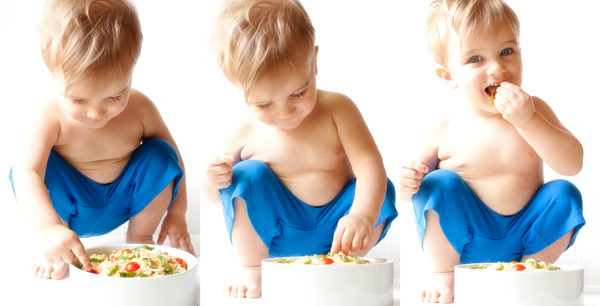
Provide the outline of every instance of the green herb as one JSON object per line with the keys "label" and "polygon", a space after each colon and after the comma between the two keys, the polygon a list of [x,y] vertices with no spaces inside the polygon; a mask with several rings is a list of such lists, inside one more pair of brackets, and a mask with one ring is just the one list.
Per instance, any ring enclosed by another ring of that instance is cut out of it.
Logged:
{"label": "green herb", "polygon": [[95,263],[100,263],[104,261],[105,259],[94,258],[90,258],[90,262]]}
{"label": "green herb", "polygon": [[144,249],[149,250],[153,250],[154,248],[147,245],[141,245],[133,249],[135,250]]}
{"label": "green herb", "polygon": [[490,95],[491,103],[493,105],[495,105],[494,101],[495,101],[496,86],[495,88],[494,86]]}
{"label": "green herb", "polygon": [[159,259],[164,266],[167,274],[172,274],[174,270],[173,268],[168,262],[162,255],[158,255]]}
{"label": "green herb", "polygon": [[118,265],[114,265],[114,266],[108,274],[108,276],[112,276],[113,275],[117,272],[118,268]]}

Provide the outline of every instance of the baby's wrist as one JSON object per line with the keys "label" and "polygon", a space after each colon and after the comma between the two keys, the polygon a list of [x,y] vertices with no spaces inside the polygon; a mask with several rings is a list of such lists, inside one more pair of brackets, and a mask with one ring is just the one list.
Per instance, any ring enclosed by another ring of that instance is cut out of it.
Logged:
{"label": "baby's wrist", "polygon": [[373,226],[376,224],[377,218],[379,216],[372,216],[368,213],[364,212],[352,212],[352,211],[348,214],[359,219],[364,220],[368,223]]}

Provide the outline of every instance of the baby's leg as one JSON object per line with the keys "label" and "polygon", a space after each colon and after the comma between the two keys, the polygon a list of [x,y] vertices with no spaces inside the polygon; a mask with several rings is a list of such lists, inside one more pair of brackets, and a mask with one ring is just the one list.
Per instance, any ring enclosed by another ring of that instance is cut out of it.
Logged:
{"label": "baby's leg", "polygon": [[129,221],[126,239],[127,243],[139,243],[154,244],[153,235],[168,208],[172,198],[174,183],[172,182],[164,189],[141,211],[130,219]]}
{"label": "baby's leg", "polygon": [[267,247],[254,229],[249,219],[245,201],[240,198],[235,198],[234,209],[235,217],[231,233],[231,237],[233,245],[238,255],[241,268],[239,279],[236,283],[229,285],[222,291],[225,296],[256,298],[261,296],[261,260],[268,258],[269,251]]}
{"label": "baby's leg", "polygon": [[574,233],[574,229],[554,242],[550,245],[539,252],[534,254],[528,255],[524,255],[522,259],[524,260],[530,258],[534,258],[535,260],[549,262],[554,263],[566,249],[569,245]]}
{"label": "baby's leg", "polygon": [[460,256],[448,241],[445,236],[441,228],[438,215],[435,211],[429,210],[426,215],[427,225],[423,241],[423,247],[426,258],[430,265],[432,276],[425,288],[418,291],[417,296],[418,301],[433,303],[450,303],[453,299],[454,275],[453,271],[455,265],[459,264],[460,260]]}

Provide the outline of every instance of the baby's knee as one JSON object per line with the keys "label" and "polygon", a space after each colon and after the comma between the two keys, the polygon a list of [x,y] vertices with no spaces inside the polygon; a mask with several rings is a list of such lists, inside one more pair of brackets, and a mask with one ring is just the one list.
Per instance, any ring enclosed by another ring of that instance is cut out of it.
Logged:
{"label": "baby's knee", "polygon": [[178,155],[174,147],[168,142],[163,139],[159,138],[153,138],[144,141],[137,150],[142,154],[161,160],[174,160],[179,163]]}
{"label": "baby's knee", "polygon": [[267,175],[273,175],[272,171],[264,162],[257,160],[244,160],[235,165],[233,169],[233,174],[238,181],[250,181],[263,182]]}
{"label": "baby's knee", "polygon": [[565,209],[573,207],[578,210],[582,210],[582,197],[580,192],[576,186],[570,182],[566,180],[558,179],[549,182],[544,186],[552,191],[552,197],[554,200],[553,202],[565,208]]}
{"label": "baby's knee", "polygon": [[433,190],[441,192],[452,192],[463,185],[464,185],[464,180],[454,171],[446,169],[438,169],[426,175],[422,183],[422,187],[428,187]]}

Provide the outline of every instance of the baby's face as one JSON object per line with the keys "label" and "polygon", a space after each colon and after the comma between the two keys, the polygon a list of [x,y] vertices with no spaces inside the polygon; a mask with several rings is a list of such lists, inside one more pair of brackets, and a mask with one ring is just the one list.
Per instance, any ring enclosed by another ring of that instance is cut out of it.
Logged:
{"label": "baby's face", "polygon": [[65,81],[59,76],[55,76],[55,83],[58,89],[58,99],[59,105],[63,111],[67,116],[89,128],[98,129],[103,127],[112,119],[121,113],[125,108],[128,102],[131,86],[131,72],[127,72],[120,76],[115,76],[105,81],[100,81],[93,78],[86,78],[71,85],[67,90],[65,87]]}
{"label": "baby's face", "polygon": [[315,54],[314,58],[312,55],[302,63],[298,63],[295,71],[287,71],[273,74],[269,74],[259,79],[247,94],[246,99],[247,104],[254,116],[263,123],[283,129],[293,129],[299,126],[308,115],[312,112],[315,107],[317,99]]}
{"label": "baby's face", "polygon": [[490,95],[495,91],[494,87],[505,81],[520,86],[522,79],[522,62],[518,38],[507,25],[497,25],[492,27],[488,31],[484,29],[475,32],[472,36],[463,40],[462,47],[458,39],[453,39],[450,43],[450,54],[448,62],[448,68],[453,82],[464,99],[474,108],[487,112],[498,113],[497,109],[492,105]]}

